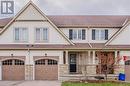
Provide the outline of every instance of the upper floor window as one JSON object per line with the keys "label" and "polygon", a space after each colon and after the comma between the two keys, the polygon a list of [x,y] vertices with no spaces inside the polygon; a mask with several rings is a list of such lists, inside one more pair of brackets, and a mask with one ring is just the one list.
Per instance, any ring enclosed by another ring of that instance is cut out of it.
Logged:
{"label": "upper floor window", "polygon": [[28,33],[27,28],[23,28],[19,27],[21,28],[15,28],[14,31],[14,40],[16,41],[23,42],[27,42],[28,37]]}
{"label": "upper floor window", "polygon": [[85,40],[86,38],[86,30],[84,29],[70,29],[69,32],[69,39],[72,40]]}
{"label": "upper floor window", "polygon": [[92,32],[92,40],[108,40],[108,30],[97,30],[93,29]]}
{"label": "upper floor window", "polygon": [[39,42],[40,41],[47,41],[48,39],[48,29],[46,28],[36,28],[36,32],[35,30],[36,34],[35,32],[36,36],[35,34],[35,40]]}

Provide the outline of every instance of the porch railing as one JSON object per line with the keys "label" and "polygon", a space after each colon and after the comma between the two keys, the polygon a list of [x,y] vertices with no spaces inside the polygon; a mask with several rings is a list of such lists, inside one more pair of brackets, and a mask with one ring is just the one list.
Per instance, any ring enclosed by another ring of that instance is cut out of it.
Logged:
{"label": "porch railing", "polygon": [[[109,66],[107,64],[107,68],[103,65],[97,64],[99,65],[94,64],[96,65],[92,64],[88,64],[90,65],[78,65],[77,68],[77,73],[80,74],[92,74],[90,73],[94,74],[92,73],[99,74],[104,74],[105,71],[109,72],[107,73],[110,74],[114,74],[115,70],[118,69],[119,69],[119,65],[115,65]],[[101,69],[101,67],[102,67],[102,68]],[[105,70],[105,68],[106,68],[106,69]]]}

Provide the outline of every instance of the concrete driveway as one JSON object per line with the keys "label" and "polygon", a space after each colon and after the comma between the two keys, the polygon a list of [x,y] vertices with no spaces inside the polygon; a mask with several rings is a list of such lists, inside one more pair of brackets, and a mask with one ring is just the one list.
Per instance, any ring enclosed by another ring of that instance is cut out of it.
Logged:
{"label": "concrete driveway", "polygon": [[0,86],[61,86],[61,81],[0,81]]}

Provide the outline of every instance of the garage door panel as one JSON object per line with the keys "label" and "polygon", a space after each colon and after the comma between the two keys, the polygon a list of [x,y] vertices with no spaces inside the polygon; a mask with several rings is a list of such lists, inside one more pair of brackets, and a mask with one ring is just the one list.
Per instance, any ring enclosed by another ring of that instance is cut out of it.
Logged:
{"label": "garage door panel", "polygon": [[[57,65],[57,62],[54,61],[51,61],[50,59],[48,63],[48,59],[45,60],[44,58],[44,61],[41,61],[39,60],[39,62],[37,61],[35,62],[36,65],[35,65],[35,78],[36,80],[57,80],[58,79],[58,65]],[[41,62],[43,62],[43,64]],[[44,63],[45,62],[45,63]]]}
{"label": "garage door panel", "polygon": [[5,65],[3,66],[2,67],[2,72],[3,70],[2,74],[2,78],[3,80],[7,80],[7,79],[11,80],[12,74],[10,70],[13,68],[11,66],[7,66]]}
{"label": "garage door panel", "polygon": [[36,77],[35,75],[37,81],[38,80],[44,80],[43,76],[44,77],[46,77],[46,72],[44,71],[45,67],[44,65],[36,65],[35,67],[35,71]]}
{"label": "garage door panel", "polygon": [[25,74],[25,68],[24,70],[25,66],[23,65],[14,65],[14,71],[13,69],[14,76],[14,80],[24,80]]}
{"label": "garage door panel", "polygon": [[24,80],[25,78],[25,66],[23,61],[12,59],[13,60],[9,60],[3,61],[2,66],[2,79],[5,80]]}

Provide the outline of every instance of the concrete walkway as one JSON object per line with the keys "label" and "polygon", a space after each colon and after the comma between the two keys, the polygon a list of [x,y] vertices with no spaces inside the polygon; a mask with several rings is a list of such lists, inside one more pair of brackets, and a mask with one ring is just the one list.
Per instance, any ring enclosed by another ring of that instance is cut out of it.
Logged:
{"label": "concrete walkway", "polygon": [[0,86],[61,86],[61,81],[0,81]]}

